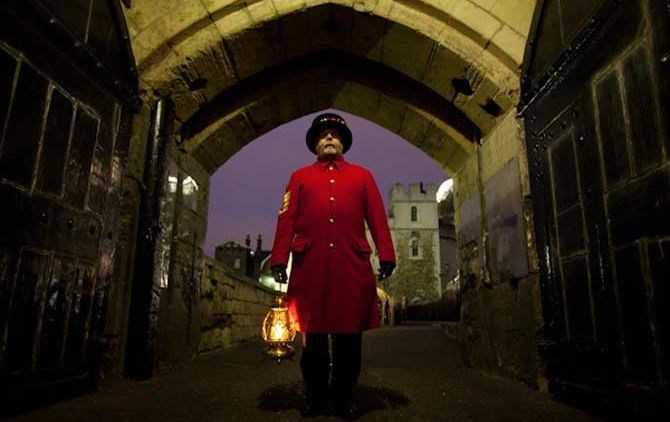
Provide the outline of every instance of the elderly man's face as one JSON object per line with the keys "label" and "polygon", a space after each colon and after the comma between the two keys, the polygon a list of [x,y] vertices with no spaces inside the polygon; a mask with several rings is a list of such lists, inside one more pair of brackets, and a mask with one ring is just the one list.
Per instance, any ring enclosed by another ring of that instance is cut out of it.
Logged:
{"label": "elderly man's face", "polygon": [[315,149],[319,158],[327,158],[339,156],[343,153],[343,145],[339,134],[336,130],[328,128],[330,129],[324,129],[319,135]]}

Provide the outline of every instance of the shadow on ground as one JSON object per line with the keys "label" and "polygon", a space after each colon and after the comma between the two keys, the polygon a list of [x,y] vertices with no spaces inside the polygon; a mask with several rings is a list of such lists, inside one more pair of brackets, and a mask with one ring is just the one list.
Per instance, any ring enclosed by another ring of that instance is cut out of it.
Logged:
{"label": "shadow on ground", "polygon": [[[408,405],[410,401],[406,396],[394,390],[387,388],[364,385],[357,385],[354,395],[361,414]],[[299,409],[302,403],[302,394],[303,388],[301,383],[273,385],[261,393],[258,398],[258,409],[271,412],[280,412],[295,409]]]}

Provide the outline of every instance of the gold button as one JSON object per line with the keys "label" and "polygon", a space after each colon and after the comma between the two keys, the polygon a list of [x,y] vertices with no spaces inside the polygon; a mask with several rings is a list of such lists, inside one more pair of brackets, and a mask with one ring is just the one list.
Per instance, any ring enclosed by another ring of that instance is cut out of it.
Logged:
{"label": "gold button", "polygon": [[330,183],[333,184],[335,183],[335,179],[330,179]]}
{"label": "gold button", "polygon": [[331,224],[334,224],[335,220],[332,218],[330,218],[329,221]]}
{"label": "gold button", "polygon": [[335,201],[335,197],[332,196],[328,199],[331,201]]}
{"label": "gold button", "polygon": [[329,247],[332,248],[336,247],[335,246],[334,243],[329,243]]}
{"label": "gold button", "polygon": [[331,166],[327,168],[332,171],[333,170],[335,169]]}

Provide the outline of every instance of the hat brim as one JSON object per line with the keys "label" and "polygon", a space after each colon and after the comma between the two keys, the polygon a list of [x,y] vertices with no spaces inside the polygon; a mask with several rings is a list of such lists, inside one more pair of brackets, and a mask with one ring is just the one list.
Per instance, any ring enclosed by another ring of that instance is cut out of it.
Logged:
{"label": "hat brim", "polygon": [[317,137],[324,129],[329,128],[336,130],[340,134],[343,147],[343,153],[346,153],[350,148],[352,144],[352,134],[349,128],[345,125],[334,122],[323,122],[310,127],[306,135],[306,142],[307,146],[312,153],[316,154],[316,145],[318,141]]}

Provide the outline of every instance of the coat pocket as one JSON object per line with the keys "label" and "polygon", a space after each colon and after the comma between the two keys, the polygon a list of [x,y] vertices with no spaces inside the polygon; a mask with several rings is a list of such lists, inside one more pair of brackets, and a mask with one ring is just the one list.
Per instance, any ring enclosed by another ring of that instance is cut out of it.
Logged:
{"label": "coat pocket", "polygon": [[354,248],[358,254],[364,257],[368,257],[372,252],[372,250],[366,239],[357,239],[354,243]]}
{"label": "coat pocket", "polygon": [[305,253],[309,248],[311,244],[311,240],[307,238],[301,237],[296,237],[292,242],[291,247],[291,251],[295,253]]}

